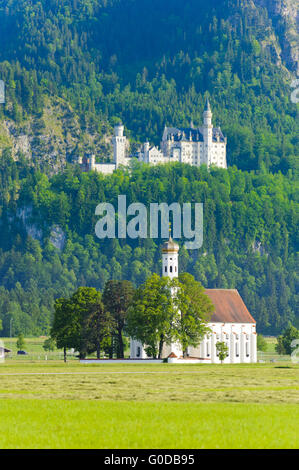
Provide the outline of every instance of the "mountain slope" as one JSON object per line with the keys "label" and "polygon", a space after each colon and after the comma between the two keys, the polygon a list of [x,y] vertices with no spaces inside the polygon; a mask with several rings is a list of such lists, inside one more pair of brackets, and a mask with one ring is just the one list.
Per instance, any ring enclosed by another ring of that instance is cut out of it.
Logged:
{"label": "mountain slope", "polygon": [[[118,194],[126,194],[128,202],[189,202],[193,200],[204,203],[204,244],[201,250],[180,251],[180,270],[190,272],[207,287],[237,288],[258,323],[258,331],[269,334],[279,333],[290,321],[295,323],[298,282],[296,275],[298,244],[298,182],[295,171],[298,160],[299,131],[298,106],[290,101],[290,85],[296,70],[293,0],[209,0],[74,0],[0,0],[0,78],[6,83],[6,103],[0,107],[0,322],[4,326],[1,334],[8,335],[11,317],[16,333],[41,334],[49,332],[55,297],[68,295],[79,286],[87,285],[102,289],[107,279],[131,279],[137,286],[153,272],[160,272],[160,240],[98,240],[94,235],[96,204],[110,200],[116,207]],[[111,158],[111,135],[114,124],[122,118],[134,149],[145,137],[158,144],[165,124],[178,125],[201,124],[205,94],[210,95],[215,124],[220,125],[228,138],[228,170],[197,168],[186,165],[152,167],[136,165],[132,172],[118,171],[107,178],[93,172],[83,174],[74,163],[84,152],[95,152],[100,159]]]}
{"label": "mountain slope", "polygon": [[[294,169],[298,142],[297,108],[290,101],[291,66],[283,47],[288,29],[281,27],[276,12],[265,8],[269,5],[261,1],[213,0],[207,5],[204,0],[174,0],[170,2],[163,0],[90,0],[42,1],[37,4],[27,0],[0,0],[0,22],[4,39],[0,45],[0,76],[7,82],[7,103],[1,119],[12,120],[17,124],[14,134],[9,136],[16,147],[14,136],[23,138],[32,118],[39,120],[49,100],[63,100],[77,116],[74,121],[62,120],[63,131],[54,132],[57,142],[45,137],[44,148],[31,142],[29,151],[23,150],[27,156],[35,155],[34,162],[43,168],[50,155],[56,154],[56,172],[67,161],[76,161],[79,152],[94,151],[101,159],[109,158],[109,138],[113,124],[120,118],[124,121],[131,139],[138,142],[148,137],[157,145],[165,124],[186,125],[192,120],[200,124],[205,91],[211,95],[215,123],[220,124],[228,136],[228,161],[242,169],[256,169],[264,166],[272,171]],[[76,130],[70,141],[67,136],[75,126]],[[1,148],[7,144],[7,139],[2,139]]]}
{"label": "mountain slope", "polygon": [[151,202],[161,201],[182,203],[194,200],[204,202],[204,233],[202,249],[186,251],[183,246],[183,239],[176,240],[181,244],[179,266],[180,272],[190,272],[207,288],[237,288],[257,322],[258,332],[277,335],[290,322],[295,323],[298,286],[296,271],[298,264],[298,185],[292,176],[248,173],[232,168],[207,171],[205,167],[193,167],[181,164],[154,166],[138,165],[130,172],[118,171],[107,178],[94,172],[82,173],[75,167],[71,167],[64,173],[48,178],[23,164],[2,157],[0,161],[2,178],[0,195],[2,210],[0,221],[1,238],[0,257],[0,319],[3,325],[3,335],[9,335],[10,318],[14,318],[15,333],[44,334],[49,331],[55,298],[71,294],[78,286],[92,286],[102,290],[107,279],[129,279],[137,286],[154,272],[161,273],[161,239],[98,239],[95,235],[95,225],[99,219],[95,214],[95,208],[100,202],[109,201],[117,212],[117,199],[119,194],[127,195],[127,205],[141,201],[147,208]]}
{"label": "mountain slope", "polygon": [[269,14],[272,19],[276,34],[281,44],[282,54],[282,59],[290,70],[299,75],[299,5],[297,0],[255,0],[256,5],[261,6],[266,8]]}

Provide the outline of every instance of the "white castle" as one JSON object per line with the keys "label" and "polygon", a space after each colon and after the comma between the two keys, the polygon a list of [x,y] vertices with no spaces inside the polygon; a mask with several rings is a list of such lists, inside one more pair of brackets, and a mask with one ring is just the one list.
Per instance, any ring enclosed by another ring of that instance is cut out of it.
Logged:
{"label": "white castle", "polygon": [[[209,333],[205,335],[198,346],[188,348],[188,357],[203,363],[221,363],[216,346],[216,342],[225,342],[228,348],[228,354],[223,363],[253,363],[257,362],[257,342],[256,323],[254,319],[250,314],[237,290],[235,289],[205,289],[205,293],[211,300],[215,308],[211,318],[207,325],[210,329]],[[163,244],[162,251],[162,276],[167,276],[172,279],[178,277],[179,246],[170,237],[168,241]],[[148,359],[145,349],[145,346],[137,340],[131,338],[130,343],[130,359]],[[180,345],[176,343],[163,346],[162,357],[166,358],[170,356],[170,362],[175,361],[174,357],[181,358],[183,353]]]}
{"label": "white castle", "polygon": [[[161,149],[155,146],[150,146],[150,142],[145,142],[137,155],[139,161],[154,165],[172,162],[181,162],[196,166],[204,164],[208,167],[212,165],[227,169],[226,152],[227,139],[223,134],[220,128],[213,127],[212,120],[212,113],[209,101],[207,98],[203,115],[203,126],[197,128],[192,125],[188,128],[165,127],[162,138],[161,145]],[[106,174],[110,174],[120,166],[129,166],[131,161],[132,157],[128,155],[129,142],[124,134],[124,127],[120,122],[114,129],[113,145],[114,149],[114,158],[113,163],[96,163],[94,155],[79,162],[85,170],[94,170]]]}

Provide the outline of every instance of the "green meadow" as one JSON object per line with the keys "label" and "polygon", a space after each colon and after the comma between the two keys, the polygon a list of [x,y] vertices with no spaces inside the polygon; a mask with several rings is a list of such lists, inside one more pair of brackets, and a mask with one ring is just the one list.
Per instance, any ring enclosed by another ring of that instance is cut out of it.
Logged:
{"label": "green meadow", "polygon": [[153,448],[160,449],[177,448],[186,449],[199,448],[298,448],[298,433],[299,407],[295,405],[288,405],[212,403],[145,402],[100,401],[32,400],[25,401],[8,399],[2,404],[0,413],[1,423],[5,432],[1,440],[1,448]]}
{"label": "green meadow", "polygon": [[0,448],[194,448],[299,448],[299,365],[290,362],[241,365],[211,365],[129,364],[81,365],[75,361],[65,363],[56,361],[44,362],[6,360],[5,364],[0,364],[0,420],[3,430],[0,437]]}

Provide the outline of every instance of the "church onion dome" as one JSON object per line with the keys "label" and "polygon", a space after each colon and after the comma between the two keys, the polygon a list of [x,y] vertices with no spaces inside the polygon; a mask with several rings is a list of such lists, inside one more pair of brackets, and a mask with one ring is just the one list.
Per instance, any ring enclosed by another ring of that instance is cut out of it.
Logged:
{"label": "church onion dome", "polygon": [[178,253],[179,249],[179,245],[173,241],[171,237],[170,236],[169,240],[164,243],[162,247],[162,252],[165,253],[170,253],[170,252],[174,253]]}

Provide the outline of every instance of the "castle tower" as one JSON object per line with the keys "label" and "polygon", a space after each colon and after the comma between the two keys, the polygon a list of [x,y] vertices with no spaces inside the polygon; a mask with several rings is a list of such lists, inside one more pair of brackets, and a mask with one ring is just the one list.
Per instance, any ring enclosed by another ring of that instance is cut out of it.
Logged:
{"label": "castle tower", "polygon": [[168,241],[163,244],[162,249],[162,276],[167,276],[172,279],[178,277],[178,259],[179,245],[172,240],[171,235]]}
{"label": "castle tower", "polygon": [[93,153],[90,158],[90,170],[95,170],[96,167],[95,156]]}
{"label": "castle tower", "polygon": [[115,126],[114,131],[113,143],[114,151],[114,161],[116,165],[116,169],[119,165],[125,165],[126,163],[126,138],[124,135],[124,127],[121,122],[119,124]]}
{"label": "castle tower", "polygon": [[212,117],[213,116],[208,98],[206,99],[205,108],[203,114],[204,123],[203,128],[204,145],[203,160],[202,164],[203,163],[207,164],[209,167],[211,159],[212,143],[213,132]]}

